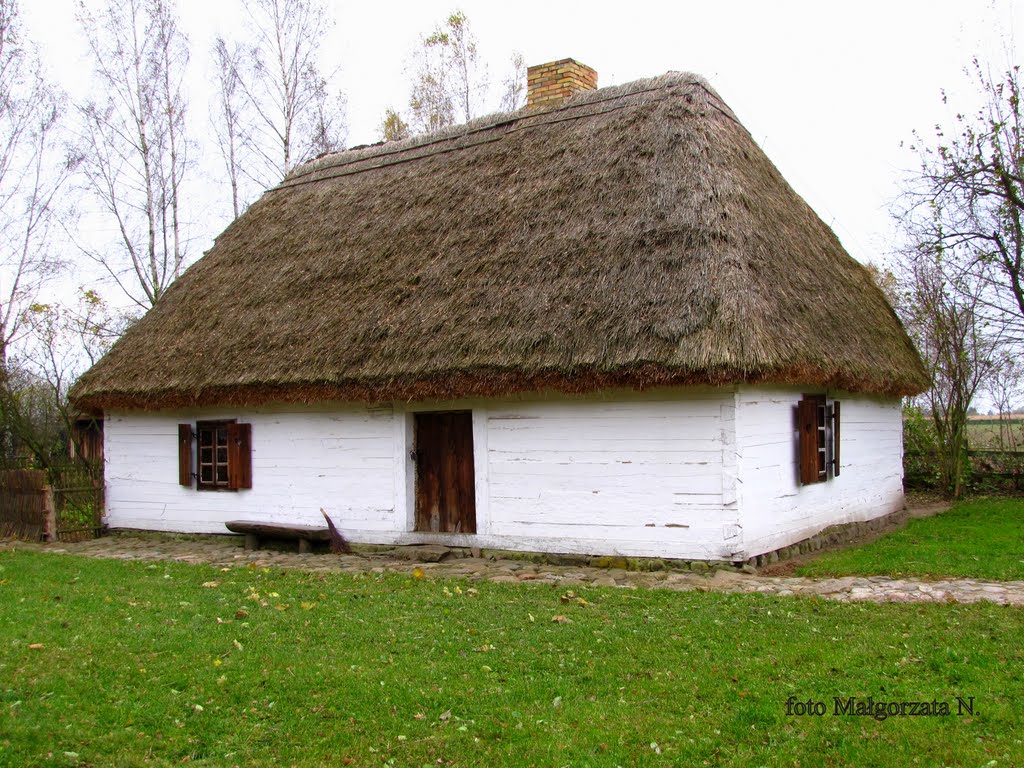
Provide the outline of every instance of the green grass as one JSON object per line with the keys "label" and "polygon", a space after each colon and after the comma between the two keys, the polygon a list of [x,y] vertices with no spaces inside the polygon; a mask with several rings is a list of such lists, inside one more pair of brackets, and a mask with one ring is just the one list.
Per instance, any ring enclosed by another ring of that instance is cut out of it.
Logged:
{"label": "green grass", "polygon": [[[395,576],[354,576],[111,561],[23,552],[0,554],[0,766],[160,766],[179,765],[532,766],[819,766],[1014,765],[1024,759],[1020,704],[1024,699],[1024,611],[1000,606],[840,604],[808,599],[616,589],[578,589],[576,597],[551,586],[442,582]],[[874,718],[832,715],[833,696],[873,696],[881,701],[952,701],[974,695],[974,715]],[[786,716],[789,696],[827,702],[826,717]]]}
{"label": "green grass", "polygon": [[911,519],[905,528],[887,535],[868,545],[826,553],[798,569],[798,576],[882,575],[933,578],[974,578],[1000,580],[1024,580],[1024,499],[981,498],[958,503],[950,510],[934,517]]}

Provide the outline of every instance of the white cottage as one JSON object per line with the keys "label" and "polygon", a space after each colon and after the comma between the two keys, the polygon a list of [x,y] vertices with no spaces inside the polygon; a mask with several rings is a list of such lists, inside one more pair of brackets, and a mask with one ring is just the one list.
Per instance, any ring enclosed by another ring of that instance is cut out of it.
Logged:
{"label": "white cottage", "polygon": [[900,395],[921,391],[928,382],[914,347],[873,280],[780,175],[725,103],[701,77],[678,73],[597,91],[594,71],[570,59],[530,69],[529,106],[435,134],[328,155],[300,167],[256,202],[78,384],[72,395],[78,406],[103,414],[109,526],[221,534],[230,519],[320,525],[323,508],[351,541],[395,544],[429,542],[533,551],[740,561],[799,542],[829,526],[877,519],[903,507]]}

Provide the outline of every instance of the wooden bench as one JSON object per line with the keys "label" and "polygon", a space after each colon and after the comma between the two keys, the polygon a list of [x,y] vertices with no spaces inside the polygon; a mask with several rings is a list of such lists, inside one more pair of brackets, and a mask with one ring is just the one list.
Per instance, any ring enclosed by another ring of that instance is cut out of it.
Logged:
{"label": "wooden bench", "polygon": [[307,553],[312,551],[313,542],[328,542],[330,539],[329,528],[319,526],[288,524],[235,520],[225,524],[230,531],[245,534],[245,549],[250,550],[259,549],[260,539],[298,539],[299,553]]}

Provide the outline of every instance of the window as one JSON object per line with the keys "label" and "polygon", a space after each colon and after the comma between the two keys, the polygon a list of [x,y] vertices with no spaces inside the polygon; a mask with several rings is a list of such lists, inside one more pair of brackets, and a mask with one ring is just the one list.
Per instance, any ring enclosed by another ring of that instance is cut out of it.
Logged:
{"label": "window", "polygon": [[[251,488],[251,425],[237,423],[233,421],[200,421],[194,427],[190,424],[179,424],[179,484],[191,487],[195,477],[197,490],[234,490]],[[196,471],[193,471],[193,454],[196,460]],[[196,445],[194,455],[192,448],[193,441]]]}
{"label": "window", "polygon": [[198,471],[197,476],[197,488],[202,489],[211,489],[228,488],[228,422],[198,422],[196,426]]}
{"label": "window", "polygon": [[801,484],[810,484],[828,480],[830,473],[834,478],[840,475],[840,404],[837,400],[829,403],[824,395],[808,395],[799,401],[797,410],[799,441],[799,471]]}

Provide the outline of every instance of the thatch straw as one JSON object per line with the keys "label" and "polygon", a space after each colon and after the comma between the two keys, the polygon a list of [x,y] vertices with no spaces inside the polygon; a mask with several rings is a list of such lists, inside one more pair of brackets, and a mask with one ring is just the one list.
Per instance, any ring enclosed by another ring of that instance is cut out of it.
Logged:
{"label": "thatch straw", "polygon": [[79,383],[72,395],[81,408],[141,408],[332,399],[378,401],[496,395],[543,389],[582,392],[604,388],[706,383],[772,382],[896,395],[918,392],[928,384],[917,353],[871,277],[787,183],[706,81],[691,75],[676,74],[578,95],[558,108],[489,118],[437,135],[330,155],[302,167],[251,207]]}

